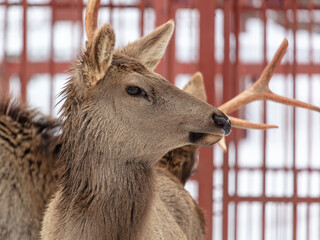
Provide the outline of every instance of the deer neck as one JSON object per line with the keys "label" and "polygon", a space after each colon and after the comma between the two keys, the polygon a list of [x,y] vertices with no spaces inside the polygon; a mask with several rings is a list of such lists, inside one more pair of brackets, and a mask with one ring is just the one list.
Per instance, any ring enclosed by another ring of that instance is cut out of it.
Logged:
{"label": "deer neck", "polygon": [[[87,229],[97,233],[97,239],[101,238],[106,239],[133,239],[133,235],[139,238],[140,231],[148,214],[149,207],[152,200],[153,192],[153,167],[142,159],[126,159],[122,152],[112,151],[108,149],[116,149],[116,146],[111,146],[106,138],[88,137],[96,141],[89,141],[85,138],[73,136],[72,132],[64,131],[62,138],[62,150],[60,158],[65,167],[65,171],[61,181],[61,189],[62,197],[60,208],[74,216],[76,215],[80,222],[85,220],[85,225]],[[75,227],[84,228],[80,225],[75,223]],[[100,148],[101,144],[104,144],[104,148]]]}

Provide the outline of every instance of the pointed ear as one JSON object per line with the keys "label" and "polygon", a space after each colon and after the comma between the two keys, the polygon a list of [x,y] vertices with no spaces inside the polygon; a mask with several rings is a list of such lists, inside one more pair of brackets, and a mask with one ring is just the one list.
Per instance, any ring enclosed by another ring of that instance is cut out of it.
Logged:
{"label": "pointed ear", "polygon": [[168,22],[155,29],[153,32],[126,46],[118,50],[120,53],[136,58],[146,66],[149,70],[154,70],[162,58],[173,33],[174,29],[174,20],[169,20]]}
{"label": "pointed ear", "polygon": [[183,90],[188,93],[201,100],[205,102],[207,102],[207,97],[204,83],[203,76],[200,72],[196,72],[190,79],[188,83],[184,88]]}
{"label": "pointed ear", "polygon": [[83,62],[85,71],[84,73],[85,75],[86,83],[89,87],[94,86],[104,77],[110,65],[112,60],[115,43],[115,36],[112,27],[108,24],[104,24],[99,30],[95,32],[92,42],[88,44],[88,46],[85,52],[85,58]]}

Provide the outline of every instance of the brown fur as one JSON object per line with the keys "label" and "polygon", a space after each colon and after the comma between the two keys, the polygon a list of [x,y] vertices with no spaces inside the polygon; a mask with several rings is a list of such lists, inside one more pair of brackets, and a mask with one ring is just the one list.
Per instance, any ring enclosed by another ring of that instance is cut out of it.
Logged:
{"label": "brown fur", "polygon": [[191,176],[195,171],[195,168],[197,156],[197,152],[198,148],[196,146],[188,145],[189,146],[184,146],[177,149],[175,149],[169,152],[162,157],[158,163],[159,166],[169,171],[180,180],[183,186],[186,182]]}
{"label": "brown fur", "polygon": [[[220,140],[224,133],[213,121],[212,113],[225,117],[220,111],[174,87],[161,77],[151,71],[158,62],[158,52],[163,53],[173,29],[173,23],[169,22],[150,34],[151,47],[146,44],[152,51],[148,53],[144,52],[142,59],[130,53],[141,52],[132,45],[126,51],[120,50],[114,54],[104,53],[101,61],[101,53],[91,49],[104,49],[100,46],[114,45],[114,35],[110,26],[104,25],[95,35],[94,39],[82,56],[64,92],[66,99],[63,109],[64,124],[62,128],[60,162],[64,170],[58,189],[45,214],[41,235],[42,239],[200,239],[204,236],[198,209],[194,201],[184,189],[182,185],[165,174],[159,173],[154,166],[164,153],[175,148],[192,143],[203,145],[210,145]],[[131,85],[138,86],[146,91],[147,95],[131,96],[124,90]],[[137,48],[144,47],[137,41]],[[148,36],[141,40],[147,42]],[[95,76],[97,69],[100,73]]]}
{"label": "brown fur", "polygon": [[42,217],[45,205],[55,188],[57,176],[55,170],[52,166],[55,159],[58,148],[54,134],[59,124],[58,122],[50,118],[43,116],[37,112],[26,108],[8,100],[6,101],[2,100],[0,103],[0,200],[0,239],[38,239],[38,235],[40,230]]}
{"label": "brown fur", "polygon": [[[202,239],[205,233],[205,219],[204,214],[202,210],[195,201],[183,187],[180,180],[171,174],[171,171],[166,168],[158,167],[157,170],[160,176],[160,180],[167,184],[161,184],[159,187],[159,192],[161,192],[161,199],[169,210],[171,214],[173,214],[177,222],[182,229],[184,233],[188,234],[186,239]],[[177,191],[175,190],[178,189],[179,193],[177,194],[172,194]],[[168,184],[170,182],[173,184]]]}

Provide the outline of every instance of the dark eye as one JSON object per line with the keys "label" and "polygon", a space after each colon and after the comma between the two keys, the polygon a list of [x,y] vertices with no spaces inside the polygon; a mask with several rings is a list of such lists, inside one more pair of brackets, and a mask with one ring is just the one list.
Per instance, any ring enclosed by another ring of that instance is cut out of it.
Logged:
{"label": "dark eye", "polygon": [[147,96],[146,92],[142,89],[136,86],[128,86],[126,89],[127,93],[132,96],[138,96],[136,97],[140,96],[146,98]]}

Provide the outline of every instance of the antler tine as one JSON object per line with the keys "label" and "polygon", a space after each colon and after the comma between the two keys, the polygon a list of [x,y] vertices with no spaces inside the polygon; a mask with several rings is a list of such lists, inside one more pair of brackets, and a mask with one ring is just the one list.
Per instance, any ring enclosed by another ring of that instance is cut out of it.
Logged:
{"label": "antler tine", "polygon": [[[245,129],[256,129],[265,130],[274,128],[278,128],[278,126],[274,125],[265,124],[255,123],[241,119],[229,116],[228,117],[232,123],[232,127],[236,128]],[[219,147],[225,152],[227,152],[227,147],[225,137],[223,137],[218,143]]]}
{"label": "antler tine", "polygon": [[265,130],[273,128],[278,128],[278,126],[274,125],[265,124],[255,123],[241,119],[229,116],[227,117],[230,119],[232,126],[232,127],[246,129],[258,129]]}
{"label": "antler tine", "polygon": [[[296,100],[281,96],[273,93],[268,86],[271,78],[276,68],[280,63],[285,53],[288,46],[288,42],[285,38],[282,43],[278,49],[272,60],[265,68],[259,78],[252,86],[218,108],[227,114],[232,112],[240,108],[253,101],[258,100],[269,100],[281,103],[288,105],[300,107],[320,112],[320,108],[313,105]],[[233,121],[231,120],[233,127],[239,128],[243,128],[266,129],[275,127],[277,126],[262,124],[256,124],[246,121],[238,119],[233,119]],[[219,143],[223,150],[226,151],[225,137]]]}
{"label": "antler tine", "polygon": [[85,24],[88,41],[89,42],[92,40],[94,33],[97,28],[97,22],[98,12],[100,4],[100,0],[88,0],[87,9],[86,8]]}
{"label": "antler tine", "polygon": [[226,153],[227,151],[227,147],[225,137],[224,137],[217,143],[219,146],[223,151],[224,152]]}
{"label": "antler tine", "polygon": [[270,100],[288,105],[305,108],[316,111],[320,112],[320,108],[313,105],[296,100],[281,96],[275,94],[270,90],[268,85],[272,76],[274,71],[281,61],[281,60],[285,53],[288,46],[288,42],[285,38],[274,56],[272,60],[266,67],[259,78],[252,86],[235,97],[218,108],[226,113],[230,113],[240,108],[253,101],[258,100]]}
{"label": "antler tine", "polygon": [[253,101],[260,99],[264,99],[263,95],[271,92],[268,86],[268,84],[272,76],[275,69],[280,62],[286,51],[288,44],[287,40],[285,38],[282,43],[273,58],[271,62],[266,66],[258,80],[250,87],[219,107],[219,109],[226,113],[230,113],[244,106]]}

